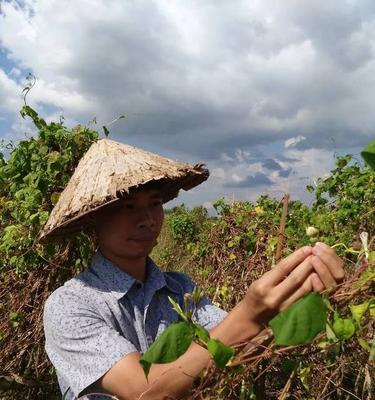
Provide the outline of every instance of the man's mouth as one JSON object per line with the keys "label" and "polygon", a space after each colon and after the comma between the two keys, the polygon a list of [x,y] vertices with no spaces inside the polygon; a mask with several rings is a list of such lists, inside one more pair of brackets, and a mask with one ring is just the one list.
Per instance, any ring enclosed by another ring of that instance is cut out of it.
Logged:
{"label": "man's mouth", "polygon": [[154,238],[152,237],[143,237],[141,238],[133,238],[129,239],[132,240],[142,242],[149,242],[154,240]]}

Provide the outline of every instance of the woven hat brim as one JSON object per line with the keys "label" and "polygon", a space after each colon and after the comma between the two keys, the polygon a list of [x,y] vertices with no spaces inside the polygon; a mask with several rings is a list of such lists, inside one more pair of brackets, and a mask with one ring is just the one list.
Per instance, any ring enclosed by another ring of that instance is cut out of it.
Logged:
{"label": "woven hat brim", "polygon": [[[37,242],[44,243],[77,233],[81,231],[85,228],[90,228],[94,227],[94,218],[92,218],[96,212],[106,207],[109,207],[117,202],[128,193],[123,191],[117,191],[117,197],[111,198],[80,214],[68,219],[59,225],[46,232],[41,231],[36,240]],[[169,178],[153,179],[138,185],[129,188],[129,190],[138,189],[150,183],[155,183],[159,185],[164,204],[172,200],[178,196],[180,190],[183,189],[186,191],[191,189],[205,181],[209,176],[209,171],[203,167],[203,163],[195,166],[197,168],[197,172],[188,171],[185,176],[173,179]]]}

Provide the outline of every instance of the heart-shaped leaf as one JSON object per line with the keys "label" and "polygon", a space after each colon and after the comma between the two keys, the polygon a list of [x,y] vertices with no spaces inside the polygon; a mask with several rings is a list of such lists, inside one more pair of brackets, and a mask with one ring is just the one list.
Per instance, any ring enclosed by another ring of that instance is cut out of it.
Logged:
{"label": "heart-shaped leaf", "polygon": [[272,319],[269,323],[275,337],[275,343],[278,345],[294,345],[310,343],[320,331],[324,330],[326,326],[326,305],[321,295],[317,293],[313,292],[306,295],[291,305]]}
{"label": "heart-shaped leaf", "polygon": [[217,367],[222,368],[224,368],[228,362],[233,356],[235,352],[234,349],[225,345],[217,339],[212,339],[211,337],[207,343],[207,348],[214,360]]}
{"label": "heart-shaped leaf", "polygon": [[195,336],[194,325],[189,322],[183,321],[181,322],[176,322],[167,327],[163,332],[143,355],[140,360],[141,364],[147,378],[152,363],[166,363],[175,361],[179,357],[186,352]]}
{"label": "heart-shaped leaf", "polygon": [[344,340],[348,339],[353,336],[356,330],[356,327],[353,320],[349,318],[347,318],[343,319],[339,317],[337,313],[335,313],[334,316],[333,329],[336,335],[339,339]]}
{"label": "heart-shaped leaf", "polygon": [[199,339],[205,343],[206,343],[210,340],[210,336],[208,331],[202,326],[197,324],[196,323],[194,327],[195,329],[195,334]]}

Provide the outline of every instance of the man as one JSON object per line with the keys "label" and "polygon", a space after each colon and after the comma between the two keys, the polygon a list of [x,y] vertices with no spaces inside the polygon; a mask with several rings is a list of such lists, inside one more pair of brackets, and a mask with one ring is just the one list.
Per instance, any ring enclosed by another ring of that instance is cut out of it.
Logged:
{"label": "man", "polygon": [[[61,390],[66,399],[74,399],[85,393],[94,392],[110,393],[121,399],[156,399],[179,398],[189,392],[194,378],[211,362],[207,351],[195,343],[175,362],[152,365],[147,381],[139,362],[141,355],[169,324],[177,320],[177,316],[168,301],[167,296],[171,296],[182,305],[184,293],[193,291],[194,284],[187,275],[180,273],[162,273],[149,256],[160,232],[164,216],[165,191],[161,182],[146,180],[129,189],[127,194],[110,205],[102,208],[92,215],[99,247],[89,268],[69,281],[50,296],[45,306],[44,321],[46,340],[46,350],[57,371]],[[308,246],[298,250],[283,260],[278,265],[251,284],[244,298],[228,313],[216,307],[205,297],[196,314],[197,321],[209,330],[211,337],[216,338],[229,345],[254,337],[273,316],[310,291],[319,291],[334,286],[344,278],[343,262],[328,245],[318,244],[313,247]]]}

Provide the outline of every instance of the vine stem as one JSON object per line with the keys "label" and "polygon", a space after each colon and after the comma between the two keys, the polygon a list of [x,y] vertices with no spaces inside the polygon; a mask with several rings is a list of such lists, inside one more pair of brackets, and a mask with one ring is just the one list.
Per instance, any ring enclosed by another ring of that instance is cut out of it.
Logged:
{"label": "vine stem", "polygon": [[288,205],[290,196],[288,193],[282,198],[283,206],[278,236],[277,247],[275,259],[276,263],[277,263],[281,260],[284,245],[285,233],[286,220],[288,211]]}
{"label": "vine stem", "polygon": [[359,255],[364,252],[362,251],[364,250],[355,250],[346,246],[344,243],[338,243],[331,246],[332,250],[333,249],[337,247],[344,247],[347,253],[348,252],[353,254],[357,254]]}

